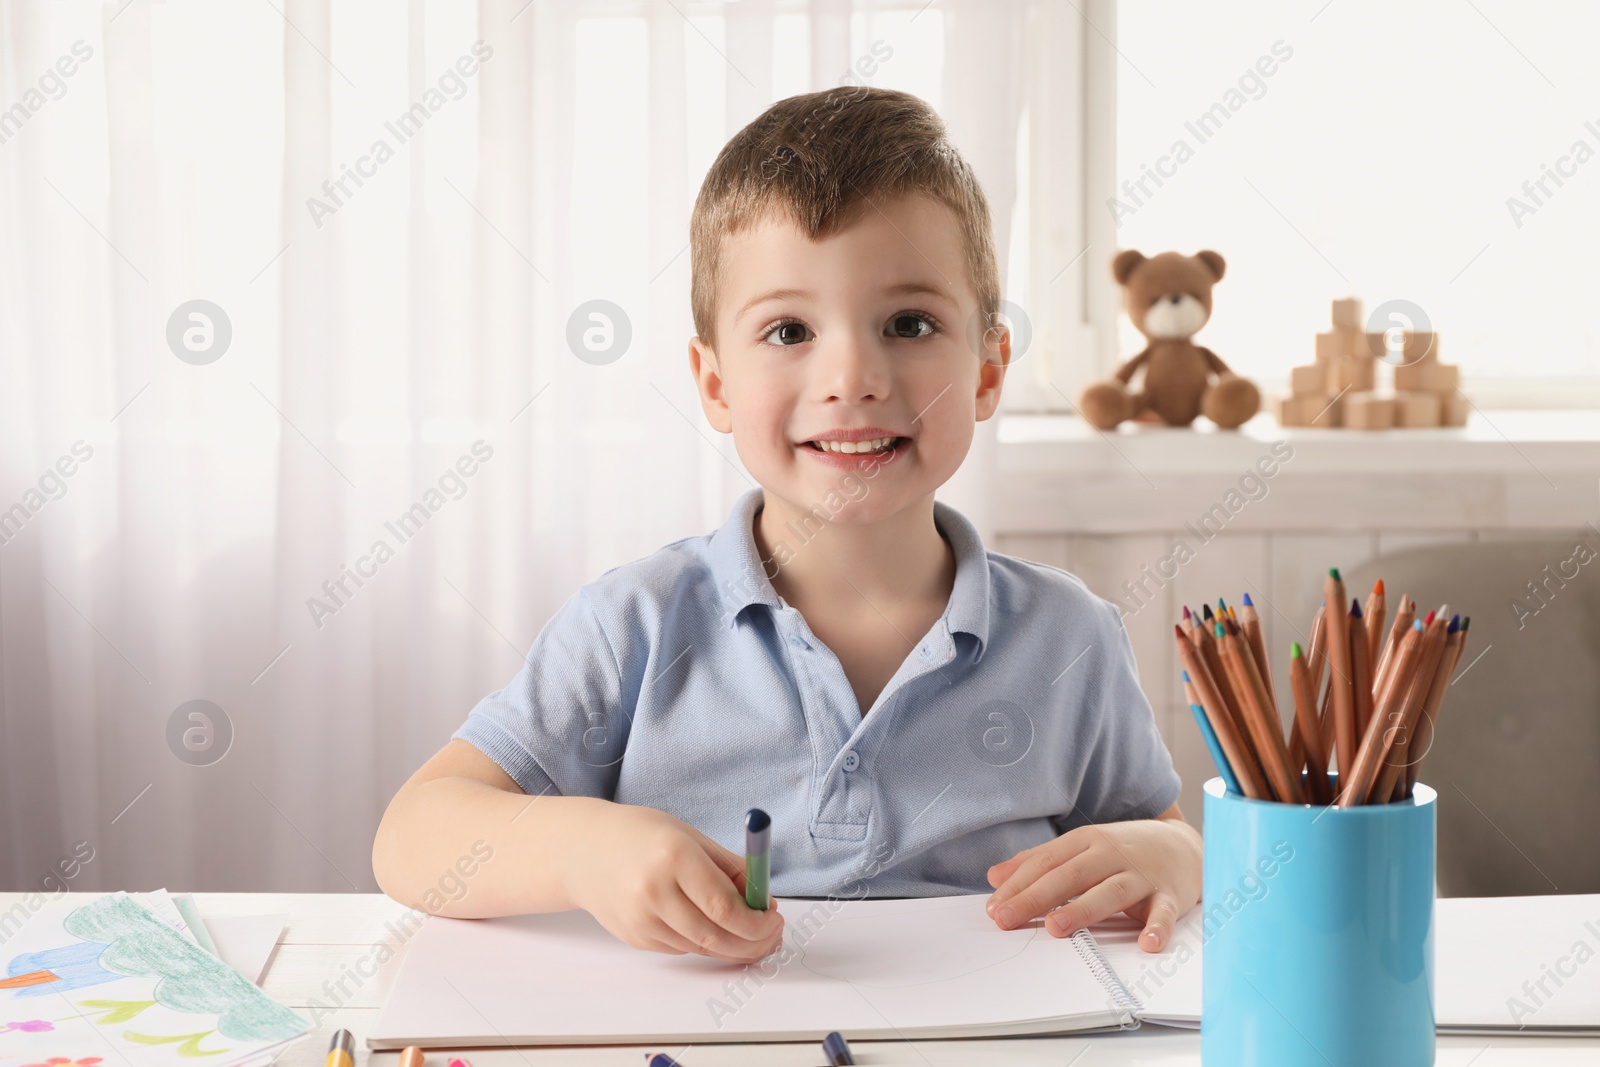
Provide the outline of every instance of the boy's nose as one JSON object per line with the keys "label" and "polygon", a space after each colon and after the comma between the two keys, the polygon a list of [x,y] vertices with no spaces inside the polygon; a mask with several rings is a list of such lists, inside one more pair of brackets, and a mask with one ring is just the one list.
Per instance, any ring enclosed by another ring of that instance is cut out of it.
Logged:
{"label": "boy's nose", "polygon": [[819,361],[822,387],[829,397],[852,402],[870,398],[883,399],[889,390],[889,370],[887,356],[877,338],[853,337],[835,338],[832,344],[825,344]]}

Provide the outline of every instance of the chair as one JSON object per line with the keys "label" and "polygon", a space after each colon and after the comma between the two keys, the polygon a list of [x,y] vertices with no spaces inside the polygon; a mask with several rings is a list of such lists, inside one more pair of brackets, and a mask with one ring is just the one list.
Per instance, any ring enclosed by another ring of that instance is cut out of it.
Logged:
{"label": "chair", "polygon": [[1486,896],[1600,892],[1600,560],[1600,532],[1590,529],[1580,551],[1580,538],[1433,546],[1385,555],[1346,573],[1348,589],[1369,590],[1377,576],[1385,579],[1391,618],[1401,593],[1412,595],[1422,614],[1444,602],[1471,620],[1469,641],[1446,697],[1419,779],[1438,790],[1438,891],[1440,896]]}

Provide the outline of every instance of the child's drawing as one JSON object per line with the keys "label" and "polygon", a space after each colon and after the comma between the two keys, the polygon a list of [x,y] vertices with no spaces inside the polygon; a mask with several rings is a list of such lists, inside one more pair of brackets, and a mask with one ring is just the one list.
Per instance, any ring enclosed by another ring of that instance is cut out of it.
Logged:
{"label": "child's drawing", "polygon": [[[116,1046],[127,1062],[139,1065],[190,1062],[234,1063],[308,1031],[306,1020],[273,1000],[216,957],[189,940],[133,898],[120,894],[52,914],[40,913],[33,921],[56,924],[32,929],[25,950],[9,958],[0,979],[0,1004],[33,1005],[32,1011],[47,1018],[26,1018],[23,1011],[8,1013],[15,1021],[0,1024],[0,1063],[27,1067],[22,1057],[54,1067],[83,1063],[61,1055],[39,1056],[43,1041],[53,1041],[63,1053],[82,1046],[85,1039]],[[114,998],[76,1000],[65,994],[95,987]],[[37,1008],[49,1003],[76,1010],[60,1019]],[[12,1048],[16,1041],[32,1042],[23,1053]],[[125,1026],[138,1015],[137,1032]]]}

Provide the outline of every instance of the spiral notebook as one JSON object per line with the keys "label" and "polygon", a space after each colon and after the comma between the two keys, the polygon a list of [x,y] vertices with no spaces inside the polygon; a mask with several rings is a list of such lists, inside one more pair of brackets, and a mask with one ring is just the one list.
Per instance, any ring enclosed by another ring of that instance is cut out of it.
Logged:
{"label": "spiral notebook", "polygon": [[1140,1009],[1090,932],[1055,939],[1038,923],[1014,931],[1000,931],[984,912],[985,895],[897,900],[779,901],[786,928],[784,949],[760,963],[741,968],[705,957],[644,952],[622,944],[584,911],[490,920],[428,919],[416,934],[368,1046],[374,1048],[526,1045],[809,1041],[835,1029],[860,1040],[1028,1035],[1134,1027]]}
{"label": "spiral notebook", "polygon": [[[1039,923],[1014,931],[1000,931],[984,912],[985,895],[898,900],[780,901],[786,923],[785,950],[745,969],[701,957],[644,953],[620,943],[584,912],[477,921],[430,918],[414,938],[368,1047],[810,1041],[833,1029],[863,1040],[1037,1035],[1137,1027],[1141,1022],[1198,1028],[1202,1003],[1203,908],[1190,910],[1161,954],[1146,953],[1136,944],[1140,925],[1123,917],[1065,939],[1052,938]],[[1440,899],[1435,907],[1435,1017],[1440,1033],[1600,1033],[1600,895]]]}

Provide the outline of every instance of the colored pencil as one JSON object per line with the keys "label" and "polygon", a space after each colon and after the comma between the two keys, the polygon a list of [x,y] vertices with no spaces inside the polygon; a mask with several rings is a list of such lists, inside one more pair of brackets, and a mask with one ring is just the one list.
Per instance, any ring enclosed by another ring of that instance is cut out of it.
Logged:
{"label": "colored pencil", "polygon": [[1238,788],[1238,779],[1234,775],[1234,770],[1227,760],[1227,753],[1222,751],[1222,744],[1211,725],[1211,718],[1206,718],[1205,707],[1200,706],[1200,694],[1195,687],[1194,681],[1185,670],[1184,675],[1184,699],[1189,702],[1189,711],[1195,713],[1195,722],[1200,728],[1200,736],[1205,742],[1205,746],[1211,753],[1211,761],[1216,764],[1216,770],[1222,777],[1222,783],[1238,794],[1246,791]]}
{"label": "colored pencil", "polygon": [[1378,774],[1369,795],[1369,802],[1386,803],[1393,799],[1397,782],[1403,782],[1412,740],[1435,675],[1441,664],[1446,644],[1446,620],[1437,613],[1430,613],[1430,621],[1425,628],[1422,655],[1410,678],[1404,680],[1405,697],[1401,707],[1401,722],[1380,763]]}
{"label": "colored pencil", "polygon": [[1307,646],[1291,642],[1287,684],[1294,708],[1279,711],[1259,608],[1247,592],[1236,609],[1221,598],[1195,612],[1185,606],[1173,632],[1182,665],[1183,693],[1208,751],[1227,789],[1251,799],[1344,807],[1405,801],[1413,795],[1421,765],[1433,742],[1442,705],[1464,653],[1471,619],[1452,615],[1446,604],[1420,618],[1417,602],[1401,593],[1387,635],[1383,631],[1388,614],[1385,582],[1377,579],[1366,602],[1348,597],[1339,568],[1327,570],[1323,600],[1313,617]]}
{"label": "colored pencil", "polygon": [[1416,738],[1417,753],[1408,762],[1402,799],[1410,796],[1418,779],[1421,764],[1431,749],[1432,737],[1444,694],[1450,685],[1465,648],[1470,617],[1462,620],[1458,628],[1454,617],[1450,625],[1451,633],[1447,631],[1446,653],[1424,707],[1424,714],[1418,723]]}
{"label": "colored pencil", "polygon": [[1218,693],[1227,709],[1231,709],[1243,735],[1243,723],[1238,717],[1238,710],[1241,705],[1223,666],[1218,649],[1215,633],[1218,623],[1215,616],[1208,616],[1205,625],[1196,629],[1204,631],[1197,644],[1197,649],[1210,674]]}
{"label": "colored pencil", "polygon": [[[1325,638],[1324,631],[1326,608],[1325,603],[1320,605],[1313,618],[1310,637],[1309,654],[1307,665],[1315,713],[1316,709],[1315,702],[1316,694],[1321,691],[1322,670],[1325,659]],[[1291,728],[1289,755],[1291,765],[1297,769],[1306,763],[1306,750],[1305,741],[1301,734],[1301,721],[1297,714]],[[1325,741],[1321,749],[1326,757],[1328,746]],[[1320,724],[1321,718],[1314,714],[1313,718]]]}
{"label": "colored pencil", "polygon": [[1208,749],[1228,791],[1242,795],[1243,791],[1221,747],[1218,739],[1201,705],[1197,703],[1191,703],[1190,707]]}
{"label": "colored pencil", "polygon": [[1365,803],[1379,774],[1383,760],[1397,730],[1401,729],[1403,705],[1408,682],[1422,653],[1423,624],[1418,620],[1402,640],[1396,655],[1396,665],[1384,690],[1379,696],[1375,712],[1348,771],[1341,769],[1338,806],[1347,807]]}
{"label": "colored pencil", "polygon": [[1381,688],[1387,680],[1387,673],[1393,664],[1393,657],[1399,643],[1410,630],[1416,614],[1416,604],[1408,595],[1402,594],[1388,638],[1383,647],[1383,652],[1378,662],[1375,688]]}
{"label": "colored pencil", "polygon": [[1235,717],[1221,696],[1213,675],[1198,651],[1179,632],[1177,636],[1179,655],[1185,672],[1221,748],[1226,761],[1233,772],[1240,792],[1252,799],[1272,799],[1271,793]]}
{"label": "colored pencil", "polygon": [[1259,674],[1255,668],[1253,658],[1239,636],[1225,631],[1219,622],[1218,644],[1224,666],[1230,677],[1234,690],[1241,698],[1240,708],[1247,728],[1277,799],[1292,803],[1305,803],[1297,776],[1290,775],[1285,744],[1280,725],[1270,709]]}
{"label": "colored pencil", "polygon": [[1270,707],[1276,717],[1279,713],[1269,663],[1258,612],[1248,592],[1242,597],[1242,609],[1239,616],[1244,633],[1271,702]]}
{"label": "colored pencil", "polygon": [[1384,641],[1383,630],[1386,614],[1386,594],[1384,582],[1380,577],[1375,583],[1365,607],[1366,625],[1370,642],[1368,660],[1373,667],[1373,676],[1376,677],[1376,665],[1380,658]]}
{"label": "colored pencil", "polygon": [[1294,700],[1296,720],[1305,749],[1306,787],[1310,799],[1313,803],[1326,805],[1332,802],[1332,791],[1327,775],[1326,756],[1321,743],[1320,725],[1316,720],[1315,693],[1312,684],[1307,660],[1302,654],[1301,646],[1297,642],[1291,644],[1290,680]]}
{"label": "colored pencil", "polygon": [[1332,752],[1336,755],[1340,772],[1339,788],[1342,793],[1347,783],[1346,767],[1354,763],[1357,743],[1355,729],[1354,695],[1351,676],[1350,630],[1348,620],[1342,617],[1347,599],[1339,569],[1331,568],[1325,581],[1325,600],[1328,606],[1327,641],[1328,646],[1329,680],[1333,719],[1333,739]]}
{"label": "colored pencil", "polygon": [[1363,736],[1373,711],[1373,676],[1369,655],[1371,646],[1368,636],[1365,619],[1358,599],[1352,599],[1349,620],[1349,644],[1351,656],[1351,682],[1353,697],[1355,737]]}
{"label": "colored pencil", "polygon": [[1313,618],[1310,637],[1308,669],[1314,688],[1319,688],[1326,657],[1326,635],[1325,631],[1327,606],[1325,600],[1318,608]]}

